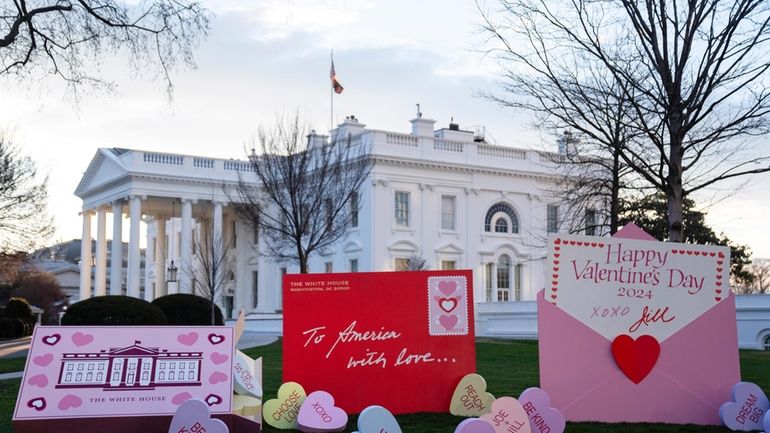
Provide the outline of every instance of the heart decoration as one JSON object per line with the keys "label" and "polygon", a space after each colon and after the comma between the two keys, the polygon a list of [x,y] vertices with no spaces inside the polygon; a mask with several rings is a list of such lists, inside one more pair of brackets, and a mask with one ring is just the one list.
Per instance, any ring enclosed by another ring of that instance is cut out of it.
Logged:
{"label": "heart decoration", "polygon": [[439,306],[444,312],[449,313],[450,313],[457,307],[458,303],[456,298],[438,298]]}
{"label": "heart decoration", "polygon": [[182,392],[173,396],[171,400],[172,404],[177,405],[179,405],[188,400],[192,398],[192,395],[188,392]]}
{"label": "heart decoration", "polygon": [[531,431],[529,419],[521,403],[513,397],[502,397],[495,400],[492,404],[492,409],[491,413],[483,415],[478,419],[484,420],[491,424],[496,433],[509,433],[513,432],[520,433],[531,433]]}
{"label": "heart decoration", "polygon": [[490,393],[486,392],[487,385],[485,379],[481,376],[475,373],[464,376],[457,385],[450,402],[450,413],[457,416],[478,417],[491,411],[492,404],[496,398]]}
{"label": "heart decoration", "polygon": [[440,292],[447,296],[448,296],[455,292],[457,288],[457,283],[454,281],[440,281],[438,284],[438,288]]}
{"label": "heart decoration", "polygon": [[213,385],[214,385],[218,383],[227,381],[230,378],[225,373],[219,372],[215,372],[210,375],[209,379],[209,383]]}
{"label": "heart decoration", "polygon": [[439,318],[439,322],[441,326],[448,330],[452,329],[458,322],[458,318],[457,316],[453,314],[449,315],[442,314]]}
{"label": "heart decoration", "polygon": [[763,415],[767,413],[770,408],[770,402],[765,394],[760,387],[753,383],[747,382],[740,382],[732,388],[732,400],[721,405],[719,411],[720,417],[725,426],[734,431],[751,431],[762,430]]}
{"label": "heart decoration", "polygon": [[210,413],[208,406],[202,401],[198,399],[191,399],[184,402],[176,411],[173,417],[168,432],[170,433],[187,432],[228,433],[228,427],[224,422],[218,419],[212,419]]}
{"label": "heart decoration", "polygon": [[45,374],[39,374],[29,378],[27,382],[30,385],[37,386],[41,388],[45,388],[48,384],[48,380]]}
{"label": "heart decoration", "polygon": [[639,384],[652,370],[658,359],[660,352],[660,345],[656,338],[649,335],[642,335],[638,339],[634,340],[631,336],[623,334],[616,337],[613,342],[611,348],[614,359],[621,370],[632,382]]}
{"label": "heart decoration", "polygon": [[211,344],[216,345],[221,343],[226,340],[224,336],[222,336],[224,335],[212,333],[208,335],[208,339]]}
{"label": "heart decoration", "polygon": [[181,344],[188,346],[191,346],[197,342],[199,335],[195,332],[190,332],[188,333],[179,335],[176,340]]}
{"label": "heart decoration", "polygon": [[45,336],[42,338],[42,342],[47,345],[52,346],[56,345],[60,340],[61,339],[61,335],[57,333],[51,335]]}
{"label": "heart decoration", "polygon": [[262,409],[261,400],[250,396],[238,395],[237,394],[233,396],[233,413],[241,416],[250,417],[256,417],[261,415]]}
{"label": "heart decoration", "polygon": [[94,341],[94,336],[90,334],[85,334],[80,332],[76,332],[71,336],[72,341],[76,346],[81,347],[89,344]]}
{"label": "heart decoration", "polygon": [[222,398],[218,395],[214,394],[210,394],[205,398],[205,402],[209,407],[222,403]]}
{"label": "heart decoration", "polygon": [[770,432],[770,411],[766,411],[763,422],[763,428],[765,432]]}
{"label": "heart decoration", "polygon": [[57,406],[59,410],[64,411],[68,410],[72,408],[79,408],[82,404],[82,399],[76,395],[70,394],[66,394],[59,402]]}
{"label": "heart decoration", "polygon": [[43,367],[48,366],[54,358],[52,354],[47,354],[33,357],[33,363],[36,365]]}
{"label": "heart decoration", "polygon": [[566,426],[566,421],[564,415],[558,410],[552,407],[550,399],[547,393],[543,390],[536,387],[526,389],[520,396],[519,400],[528,416],[532,430],[536,432],[548,431],[551,433],[563,433]]}
{"label": "heart decoration", "polygon": [[334,399],[332,395],[325,391],[315,391],[308,395],[301,407],[298,414],[297,419],[299,430],[308,433],[334,432],[344,430],[348,421],[348,416],[345,411],[338,407],[334,406]]}
{"label": "heart decoration", "polygon": [[211,362],[217,365],[218,365],[228,361],[229,359],[229,355],[222,353],[216,352],[212,352],[210,356]]}
{"label": "heart decoration", "polygon": [[[241,351],[236,351],[233,364],[234,390],[237,394],[261,398],[263,392],[261,384],[261,357],[257,362]],[[259,369],[259,374],[256,373]]]}
{"label": "heart decoration", "polygon": [[396,419],[390,411],[381,406],[369,406],[362,411],[358,417],[357,424],[359,433],[403,433]]}
{"label": "heart decoration", "polygon": [[496,433],[495,428],[488,421],[481,419],[473,418],[469,418],[461,422],[457,427],[454,433]]}
{"label": "heart decoration", "polygon": [[301,385],[295,382],[286,382],[278,389],[277,398],[266,401],[263,406],[263,420],[268,424],[279,429],[297,429],[297,416],[301,407],[307,396],[305,391]]}
{"label": "heart decoration", "polygon": [[38,397],[30,400],[27,402],[27,406],[34,409],[38,411],[40,411],[44,410],[47,406],[46,400],[42,397]]}

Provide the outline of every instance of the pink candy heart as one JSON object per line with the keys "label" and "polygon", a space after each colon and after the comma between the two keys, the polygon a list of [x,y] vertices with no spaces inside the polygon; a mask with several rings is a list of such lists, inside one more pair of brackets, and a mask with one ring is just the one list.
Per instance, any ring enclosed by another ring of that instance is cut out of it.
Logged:
{"label": "pink candy heart", "polygon": [[75,395],[71,394],[67,394],[65,397],[60,400],[57,406],[59,410],[64,411],[68,410],[68,409],[80,407],[82,404],[81,398]]}
{"label": "pink candy heart", "polygon": [[202,401],[198,399],[189,399],[182,404],[177,410],[171,422],[168,433],[189,432],[222,433],[228,433],[228,427],[223,421],[211,418],[208,406]]}
{"label": "pink candy heart", "polygon": [[527,414],[519,401],[511,397],[502,397],[495,400],[492,404],[492,412],[481,416],[480,419],[487,421],[492,425],[496,433],[509,433],[513,432],[520,433],[531,433],[530,423]]}
{"label": "pink candy heart", "polygon": [[548,394],[540,388],[533,387],[525,390],[520,396],[518,400],[527,414],[530,422],[531,429],[536,432],[547,430],[552,433],[561,433],[565,430],[566,424],[565,418],[560,411],[552,407]]}
{"label": "pink candy heart", "polygon": [[46,402],[45,398],[41,397],[40,397],[29,400],[27,403],[27,406],[34,409],[38,411],[41,411],[45,409],[47,405]]}
{"label": "pink candy heart", "polygon": [[322,391],[316,391],[307,396],[299,412],[297,420],[298,424],[300,430],[307,433],[341,431],[347,426],[348,417],[344,410],[334,406],[334,398],[328,392]]}
{"label": "pink candy heart", "polygon": [[469,418],[461,422],[456,428],[455,433],[496,433],[494,427],[488,422],[482,419],[473,418]]}
{"label": "pink candy heart", "polygon": [[53,346],[57,344],[60,340],[61,339],[61,335],[57,333],[51,335],[45,336],[42,338],[42,342],[47,345]]}
{"label": "pink candy heart", "polygon": [[39,374],[29,378],[27,382],[30,385],[37,386],[41,388],[43,388],[47,386],[48,385],[48,381],[47,377],[43,374]]}
{"label": "pink candy heart", "polygon": [[53,359],[53,355],[51,354],[44,354],[46,355],[42,355],[33,357],[33,362],[34,364],[39,366],[44,367],[50,364]]}
{"label": "pink candy heart", "polygon": [[89,344],[94,340],[94,336],[90,334],[85,334],[80,332],[76,332],[71,337],[74,344],[79,347]]}
{"label": "pink candy heart", "polygon": [[192,346],[198,339],[198,334],[195,332],[190,332],[186,334],[182,334],[177,337],[177,341],[181,344],[188,346]]}
{"label": "pink candy heart", "polygon": [[208,335],[208,339],[211,344],[216,345],[222,343],[225,339],[224,335],[212,333]]}

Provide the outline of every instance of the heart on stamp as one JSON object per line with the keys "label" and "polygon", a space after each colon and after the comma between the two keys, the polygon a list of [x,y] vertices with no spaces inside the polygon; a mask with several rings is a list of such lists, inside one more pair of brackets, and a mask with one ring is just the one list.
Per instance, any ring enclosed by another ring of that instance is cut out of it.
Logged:
{"label": "heart on stamp", "polygon": [[458,318],[455,314],[447,315],[442,314],[439,318],[439,322],[441,326],[442,326],[446,329],[449,330],[455,327],[455,326],[458,322]]}
{"label": "heart on stamp", "polygon": [[307,396],[299,411],[297,418],[297,423],[300,431],[308,433],[341,431],[345,429],[348,419],[347,413],[339,407],[334,406],[334,399],[332,395],[324,391],[315,391]]}
{"label": "heart on stamp", "polygon": [[66,394],[59,402],[57,406],[59,410],[64,411],[73,408],[79,408],[82,404],[82,399],[76,395],[70,394]]}
{"label": "heart on stamp", "polygon": [[48,381],[47,377],[43,374],[39,374],[33,376],[28,379],[27,383],[30,385],[36,386],[42,388],[46,387],[48,385]]}
{"label": "heart on stamp", "polygon": [[403,433],[396,419],[390,411],[381,406],[369,406],[360,413],[357,423],[359,433],[381,433],[385,432],[390,433]]}
{"label": "heart on stamp", "polygon": [[212,333],[208,335],[208,341],[214,345],[216,345],[222,343],[225,339],[224,335]]}
{"label": "heart on stamp", "polygon": [[52,346],[56,345],[60,340],[61,339],[61,335],[57,333],[52,335],[44,336],[42,339],[43,343],[47,345]]}
{"label": "heart on stamp", "polygon": [[189,399],[182,404],[176,411],[171,421],[170,427],[168,433],[189,432],[224,433],[228,433],[228,427],[224,422],[218,419],[212,419],[210,415],[210,411],[206,403],[198,399]]}
{"label": "heart on stamp", "polygon": [[481,419],[473,418],[469,418],[461,422],[456,428],[454,433],[496,433],[494,427],[488,421]]}
{"label": "heart on stamp", "polygon": [[176,340],[181,344],[188,346],[191,346],[197,342],[199,335],[195,332],[190,332],[188,333],[179,335]]}
{"label": "heart on stamp", "polygon": [[508,433],[512,432],[523,433],[531,433],[529,418],[522,405],[518,400],[512,397],[502,397],[495,400],[492,404],[492,412],[481,416],[479,419],[484,420],[491,424],[496,433]]}
{"label": "heart on stamp", "polygon": [[286,382],[278,389],[277,398],[266,401],[263,405],[263,420],[268,424],[279,429],[297,429],[297,416],[302,405],[306,398],[306,393],[302,386],[295,382]]}
{"label": "heart on stamp", "polygon": [[75,332],[71,337],[73,344],[79,347],[90,344],[94,340],[94,336],[90,334],[86,334],[79,332]]}
{"label": "heart on stamp", "polygon": [[658,359],[660,352],[660,345],[656,338],[649,335],[642,335],[638,339],[634,340],[631,336],[623,334],[616,337],[612,343],[611,350],[614,358],[621,371],[634,383],[639,384],[652,370]]}
{"label": "heart on stamp", "polygon": [[566,426],[566,421],[564,415],[558,410],[552,407],[550,399],[547,393],[543,390],[537,387],[533,387],[525,390],[520,396],[518,400],[525,407],[527,407],[527,414],[529,418],[531,427],[535,431],[548,431],[551,433],[563,433]]}
{"label": "heart on stamp", "polygon": [[457,288],[457,283],[454,281],[440,281],[438,284],[438,288],[440,292],[444,294],[446,296],[448,296],[455,292]]}
{"label": "heart on stamp", "polygon": [[496,398],[490,393],[486,392],[487,385],[485,379],[480,375],[473,373],[463,377],[458,384],[453,394],[450,404],[450,413],[457,416],[478,417],[491,411],[491,406]]}
{"label": "heart on stamp", "polygon": [[725,426],[734,431],[750,431],[763,430],[763,415],[767,413],[770,408],[770,402],[765,394],[760,387],[753,383],[747,382],[740,382],[732,388],[732,400],[721,405],[719,410],[719,414]]}
{"label": "heart on stamp", "polygon": [[45,398],[41,397],[40,397],[29,400],[27,403],[27,406],[36,410],[37,411],[41,411],[45,409],[47,405],[46,402]]}
{"label": "heart on stamp", "polygon": [[458,303],[456,298],[439,298],[438,300],[440,308],[446,313],[450,313],[457,307]]}
{"label": "heart on stamp", "polygon": [[34,364],[39,366],[44,367],[50,364],[53,359],[53,355],[49,353],[49,354],[42,355],[33,357],[33,362]]}

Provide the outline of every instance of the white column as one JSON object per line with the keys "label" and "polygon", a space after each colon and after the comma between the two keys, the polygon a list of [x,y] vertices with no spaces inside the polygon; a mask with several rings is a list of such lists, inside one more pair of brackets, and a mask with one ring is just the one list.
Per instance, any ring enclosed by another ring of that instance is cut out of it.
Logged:
{"label": "white column", "polygon": [[97,211],[97,237],[96,250],[94,292],[94,296],[102,296],[106,295],[106,250],[106,207],[100,206]]}
{"label": "white column", "polygon": [[111,262],[110,285],[109,295],[122,295],[123,273],[123,259],[122,236],[123,204],[122,200],[117,200],[113,202],[112,210],[113,216],[113,231],[111,249]]}
{"label": "white column", "polygon": [[131,196],[129,203],[130,225],[130,233],[128,249],[128,274],[127,295],[138,298],[140,295],[140,258],[140,234],[141,212],[141,199],[137,196]]}
{"label": "white column", "polygon": [[[155,292],[153,289],[154,278],[151,278],[151,273],[148,271],[154,262],[155,260],[155,245],[154,240],[151,236],[151,232],[148,228],[146,236],[145,265],[145,277],[144,288],[145,286],[144,299],[151,302],[154,298]],[[155,269],[153,267],[153,274]]]}
{"label": "white column", "polygon": [[[165,273],[166,265],[165,244],[166,246],[166,219],[160,215],[154,217],[155,223],[155,231],[156,235],[155,240],[155,298],[161,297],[167,294],[166,289]],[[148,262],[146,260],[146,267]]]}
{"label": "white column", "polygon": [[182,200],[181,220],[180,245],[179,282],[179,293],[192,293],[192,201],[188,199]]}
{"label": "white column", "polygon": [[91,294],[91,214],[87,211],[82,211],[83,222],[81,244],[80,279],[80,286],[79,299],[84,300],[89,298]]}

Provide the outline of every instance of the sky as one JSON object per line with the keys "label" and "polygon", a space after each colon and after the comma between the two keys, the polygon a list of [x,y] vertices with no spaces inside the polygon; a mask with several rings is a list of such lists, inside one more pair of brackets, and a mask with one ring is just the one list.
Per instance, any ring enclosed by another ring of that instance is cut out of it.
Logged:
{"label": "sky", "polygon": [[[552,150],[552,138],[530,128],[527,113],[505,110],[479,95],[496,89],[496,64],[482,53],[484,37],[477,31],[481,20],[473,0],[210,0],[203,3],[214,12],[209,36],[196,52],[197,69],[176,72],[173,76],[175,88],[172,102],[166,98],[164,82],[153,81],[144,72],[131,70],[120,57],[105,59],[101,76],[117,84],[114,93],[86,92],[76,103],[61,83],[52,77],[24,84],[0,78],[0,128],[12,131],[14,141],[49,177],[49,206],[57,227],[53,241],[80,238],[82,229],[81,202],[73,193],[98,147],[120,147],[223,158],[242,158],[259,125],[273,124],[277,116],[298,114],[312,127],[322,132],[351,114],[372,129],[408,132],[418,102],[425,117],[437,120],[436,127],[446,127],[452,118],[465,130],[480,124],[499,145]],[[770,212],[770,175],[760,175],[743,185],[710,190],[697,197],[699,206],[708,210],[707,222],[735,241],[750,246],[756,257],[770,257],[770,231],[764,227]],[[329,73],[332,48],[337,77],[346,90],[335,98],[333,116],[330,108]]]}

